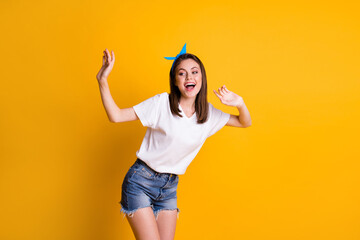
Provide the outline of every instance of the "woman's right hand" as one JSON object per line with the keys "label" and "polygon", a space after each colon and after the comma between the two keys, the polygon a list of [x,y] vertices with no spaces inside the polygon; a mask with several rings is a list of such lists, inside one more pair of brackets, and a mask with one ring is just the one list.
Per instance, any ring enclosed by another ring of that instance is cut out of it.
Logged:
{"label": "woman's right hand", "polygon": [[104,52],[102,53],[104,53],[102,62],[103,64],[96,77],[98,81],[99,82],[103,81],[107,81],[107,79],[109,75],[113,68],[115,60],[115,56],[114,51],[111,51],[111,55],[107,48],[106,48]]}

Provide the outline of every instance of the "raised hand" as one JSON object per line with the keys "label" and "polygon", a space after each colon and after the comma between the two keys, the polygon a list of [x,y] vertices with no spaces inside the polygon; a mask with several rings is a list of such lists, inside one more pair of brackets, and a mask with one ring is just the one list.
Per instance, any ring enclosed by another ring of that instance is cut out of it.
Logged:
{"label": "raised hand", "polygon": [[218,89],[218,92],[215,91],[217,90],[213,90],[215,94],[220,100],[223,104],[230,106],[241,107],[244,103],[244,102],[241,96],[239,96],[236,94],[227,89],[225,85],[222,86],[222,87]]}
{"label": "raised hand", "polygon": [[108,49],[105,49],[104,54],[102,60],[102,64],[103,64],[96,77],[98,81],[106,81],[109,75],[113,68],[115,60],[115,56],[114,51],[111,51],[111,56]]}

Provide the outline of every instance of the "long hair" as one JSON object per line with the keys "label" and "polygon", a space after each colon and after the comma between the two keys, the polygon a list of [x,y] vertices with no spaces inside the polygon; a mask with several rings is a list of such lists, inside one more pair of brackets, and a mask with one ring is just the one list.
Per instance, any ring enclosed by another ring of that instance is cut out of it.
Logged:
{"label": "long hair", "polygon": [[202,85],[200,90],[196,97],[195,102],[195,108],[197,119],[197,123],[201,124],[207,121],[208,113],[209,109],[207,98],[207,81],[205,69],[200,59],[194,55],[189,53],[186,53],[179,56],[175,61],[170,71],[170,92],[169,97],[170,107],[172,114],[182,117],[180,114],[180,110],[178,107],[181,95],[179,88],[175,85],[176,81],[176,71],[175,73],[176,68],[183,60],[188,59],[192,59],[199,64],[201,70],[202,76]]}

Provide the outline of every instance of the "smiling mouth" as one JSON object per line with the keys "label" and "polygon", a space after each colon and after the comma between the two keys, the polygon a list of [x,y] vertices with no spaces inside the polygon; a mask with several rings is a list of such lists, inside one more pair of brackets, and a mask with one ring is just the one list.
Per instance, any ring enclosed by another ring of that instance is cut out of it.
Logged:
{"label": "smiling mouth", "polygon": [[188,83],[190,84],[186,84],[185,87],[187,90],[191,90],[197,85],[193,83]]}

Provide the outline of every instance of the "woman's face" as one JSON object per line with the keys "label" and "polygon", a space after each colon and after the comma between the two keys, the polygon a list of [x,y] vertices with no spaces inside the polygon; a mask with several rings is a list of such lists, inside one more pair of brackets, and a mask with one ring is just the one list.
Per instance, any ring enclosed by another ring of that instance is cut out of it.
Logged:
{"label": "woman's face", "polygon": [[177,67],[175,73],[175,84],[179,89],[183,98],[192,98],[196,97],[196,96],[200,90],[202,85],[202,76],[200,67],[198,63],[192,59],[188,59],[181,61],[181,62]]}

